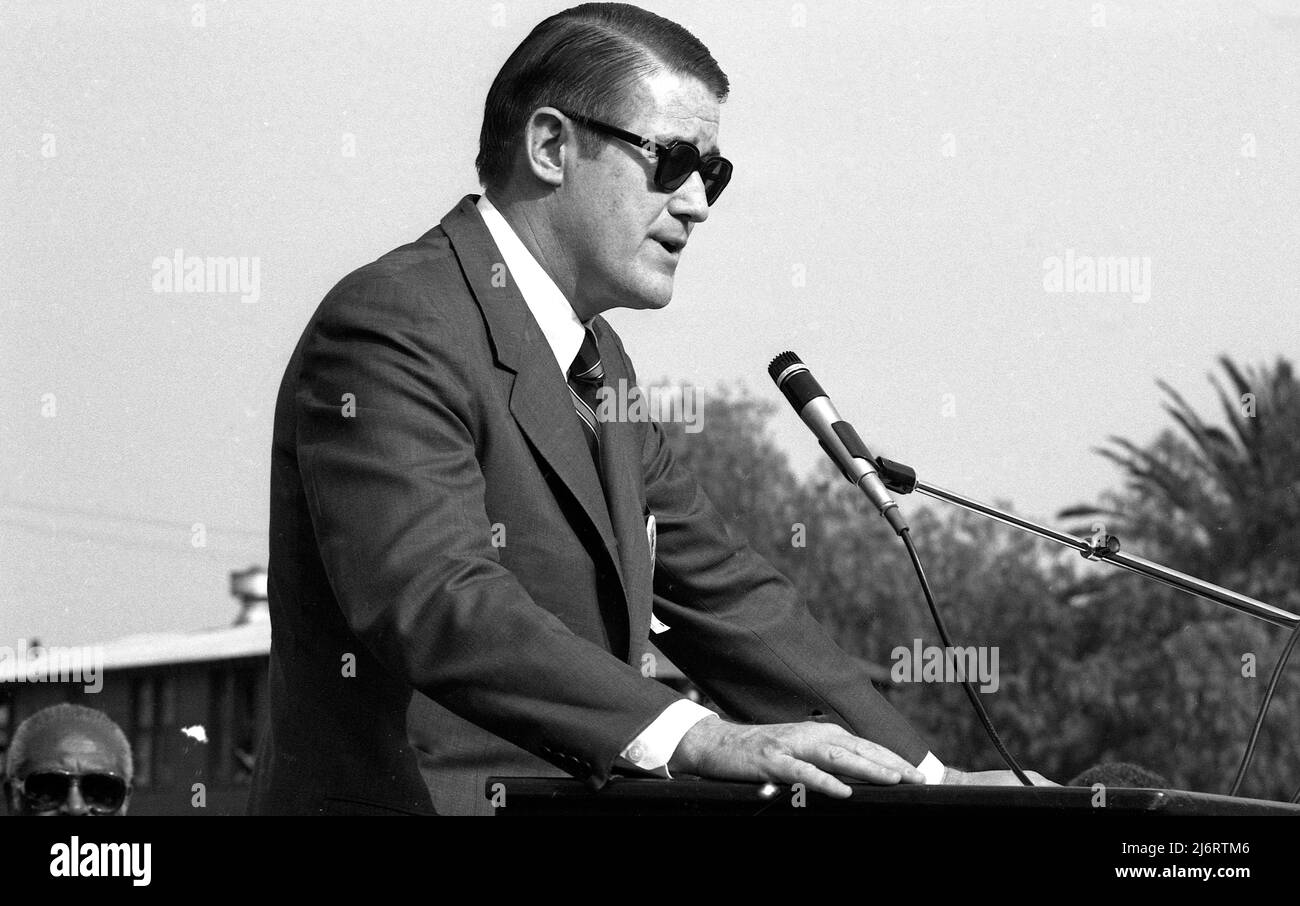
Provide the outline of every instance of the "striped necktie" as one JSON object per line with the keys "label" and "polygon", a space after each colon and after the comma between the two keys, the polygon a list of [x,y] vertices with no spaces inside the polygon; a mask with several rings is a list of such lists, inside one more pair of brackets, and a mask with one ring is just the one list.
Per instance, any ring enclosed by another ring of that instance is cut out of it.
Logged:
{"label": "striped necktie", "polygon": [[581,347],[568,371],[568,384],[573,402],[599,475],[600,469],[599,442],[599,430],[596,412],[598,405],[598,390],[603,386],[604,374],[594,333],[587,327]]}

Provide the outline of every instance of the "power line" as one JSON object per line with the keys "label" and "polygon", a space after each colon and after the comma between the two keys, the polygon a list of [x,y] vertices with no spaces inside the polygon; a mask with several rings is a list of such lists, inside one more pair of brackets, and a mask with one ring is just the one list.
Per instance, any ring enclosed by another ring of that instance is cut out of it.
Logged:
{"label": "power line", "polygon": [[[0,525],[39,535],[69,544],[82,544],[90,542],[101,542],[116,547],[188,555],[199,553],[220,555],[226,557],[234,555],[234,549],[225,545],[213,545],[205,543],[201,548],[188,543],[168,543],[159,539],[154,540],[124,537],[95,529],[72,528],[49,525],[35,525],[0,516]],[[220,538],[221,533],[204,528],[206,533]]]}
{"label": "power line", "polygon": [[[267,538],[268,532],[214,525],[201,520],[191,522],[127,513],[114,513],[60,504],[35,503],[7,498],[0,498],[0,506],[8,508],[31,510],[40,513],[65,513],[82,516],[109,522],[132,522],[172,529],[181,529],[189,531],[194,522],[201,522],[208,533],[242,536],[261,539]],[[23,518],[28,514],[18,513]]]}

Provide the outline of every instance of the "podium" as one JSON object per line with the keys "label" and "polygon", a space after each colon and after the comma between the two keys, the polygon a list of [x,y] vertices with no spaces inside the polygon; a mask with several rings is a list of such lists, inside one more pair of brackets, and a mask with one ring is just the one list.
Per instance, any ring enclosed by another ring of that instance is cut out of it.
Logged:
{"label": "podium", "polygon": [[1300,805],[1178,790],[1106,787],[1104,805],[1100,805],[1098,794],[1088,787],[1006,787],[849,784],[853,795],[847,799],[835,799],[784,785],[706,780],[615,777],[599,792],[577,779],[548,777],[489,777],[484,796],[494,802],[496,816],[707,816],[734,816],[869,815],[874,818],[909,818],[921,816],[996,817],[1066,815],[1087,815],[1300,816]]}

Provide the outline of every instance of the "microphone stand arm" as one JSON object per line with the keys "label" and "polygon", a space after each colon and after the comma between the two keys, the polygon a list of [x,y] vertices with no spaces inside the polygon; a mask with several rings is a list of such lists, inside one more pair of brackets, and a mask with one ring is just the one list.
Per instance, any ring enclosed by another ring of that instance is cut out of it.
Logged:
{"label": "microphone stand arm", "polygon": [[1099,544],[1059,532],[956,493],[919,481],[914,470],[904,464],[877,457],[876,462],[881,479],[890,490],[904,495],[914,490],[933,498],[950,503],[1078,551],[1086,559],[1106,562],[1284,628],[1294,628],[1300,619],[1296,614],[1140,557],[1120,551],[1119,539],[1110,534]]}

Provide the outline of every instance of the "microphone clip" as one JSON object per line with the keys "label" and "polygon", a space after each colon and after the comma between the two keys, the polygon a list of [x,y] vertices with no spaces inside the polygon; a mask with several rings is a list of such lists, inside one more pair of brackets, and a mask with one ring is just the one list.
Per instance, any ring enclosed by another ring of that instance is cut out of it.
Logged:
{"label": "microphone clip", "polygon": [[883,457],[877,457],[875,461],[878,473],[882,481],[889,490],[901,494],[909,494],[916,488],[918,481],[916,471],[909,466]]}
{"label": "microphone clip", "polygon": [[1080,551],[1082,557],[1089,560],[1100,560],[1118,553],[1121,548],[1120,540],[1114,535],[1107,534],[1103,540],[1088,543],[1088,551]]}

